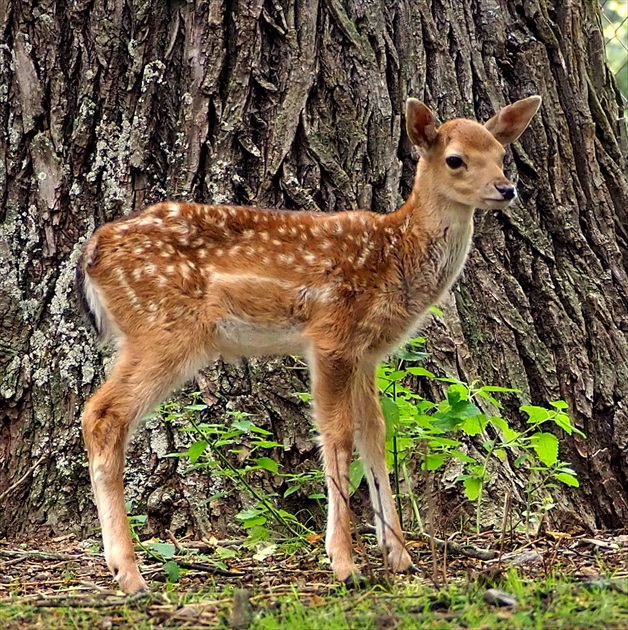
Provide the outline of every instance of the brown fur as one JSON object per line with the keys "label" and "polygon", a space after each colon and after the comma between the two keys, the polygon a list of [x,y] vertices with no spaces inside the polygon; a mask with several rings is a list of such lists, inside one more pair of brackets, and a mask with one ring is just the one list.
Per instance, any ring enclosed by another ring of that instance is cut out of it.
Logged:
{"label": "brown fur", "polygon": [[[473,208],[500,208],[511,202],[499,191],[511,186],[502,171],[503,147],[488,130],[496,129],[503,145],[517,138],[539,106],[540,98],[532,97],[506,108],[484,127],[472,121],[456,120],[437,128],[432,112],[413,98],[408,102],[408,132],[421,153],[414,189],[405,205],[388,216],[362,211],[326,214],[167,202],[101,227],[87,244],[77,274],[82,300],[103,336],[117,340],[121,352],[109,378],[88,403],[83,414],[83,429],[108,564],[124,592],[134,592],[147,587],[137,568],[125,513],[122,479],[125,447],[135,424],[174,388],[212,360],[247,355],[304,352],[311,370],[314,405],[329,493],[329,519],[325,544],[337,579],[345,580],[358,572],[352,558],[348,486],[348,475],[354,441],[362,458],[376,516],[378,540],[388,555],[388,566],[395,572],[412,568],[395,509],[385,464],[384,441],[385,429],[374,378],[377,362],[412,332],[429,306],[448,290],[459,274],[471,243]],[[454,153],[465,161],[461,168],[450,168],[445,160]]]}

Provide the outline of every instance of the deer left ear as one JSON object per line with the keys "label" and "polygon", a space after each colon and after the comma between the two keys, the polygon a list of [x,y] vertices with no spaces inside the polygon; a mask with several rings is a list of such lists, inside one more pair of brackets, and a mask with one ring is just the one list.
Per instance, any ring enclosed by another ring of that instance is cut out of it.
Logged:
{"label": "deer left ear", "polygon": [[532,118],[538,110],[542,101],[541,97],[535,95],[518,101],[502,109],[484,125],[502,145],[507,145],[517,140],[529,124]]}

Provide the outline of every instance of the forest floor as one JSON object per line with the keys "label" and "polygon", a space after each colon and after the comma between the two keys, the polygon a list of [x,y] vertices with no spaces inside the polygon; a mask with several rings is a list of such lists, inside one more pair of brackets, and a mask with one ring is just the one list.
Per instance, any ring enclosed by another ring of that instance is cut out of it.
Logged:
{"label": "forest floor", "polygon": [[[142,571],[153,592],[141,597],[126,597],[116,590],[96,541],[79,541],[72,536],[20,543],[0,542],[0,628],[96,628],[294,628],[305,629],[364,628],[498,628],[628,629],[628,534],[619,532],[579,536],[550,532],[533,540],[517,535],[502,538],[490,532],[474,537],[456,537],[448,549],[420,540],[408,543],[419,572],[415,575],[392,576],[387,573],[368,533],[359,537],[359,559],[371,586],[351,591],[333,581],[319,536],[296,544],[261,544],[247,550],[240,541],[145,541],[138,555]],[[483,550],[493,550],[491,559],[478,559]]]}

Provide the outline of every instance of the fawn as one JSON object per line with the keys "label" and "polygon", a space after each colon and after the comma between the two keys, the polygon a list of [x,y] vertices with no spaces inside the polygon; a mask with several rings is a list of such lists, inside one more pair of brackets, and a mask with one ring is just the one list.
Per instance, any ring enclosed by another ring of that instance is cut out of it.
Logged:
{"label": "fawn", "polygon": [[349,469],[354,443],[361,457],[375,514],[377,539],[393,572],[413,571],[395,508],[385,461],[385,427],[375,382],[376,363],[413,333],[425,311],[451,287],[463,267],[472,239],[474,209],[505,209],[517,193],[503,172],[504,146],[519,138],[540,106],[541,98],[533,95],[504,108],[485,124],[457,118],[439,126],[433,113],[420,101],[410,98],[406,106],[407,132],[420,154],[413,191],[398,211],[383,215],[365,211],[321,213],[165,202],[100,227],[88,242],[77,266],[77,289],[81,303],[102,340],[116,340],[120,351],[110,376],[85,406],[82,424],[95,500],[101,524],[106,562],[123,591],[131,593],[148,588],[137,567],[125,511],[123,473],[126,443],[139,420],[200,368],[221,356],[228,360],[241,356],[302,353],[308,362],[328,493],[326,548],[336,578],[351,584],[361,577],[353,560],[348,492]]}

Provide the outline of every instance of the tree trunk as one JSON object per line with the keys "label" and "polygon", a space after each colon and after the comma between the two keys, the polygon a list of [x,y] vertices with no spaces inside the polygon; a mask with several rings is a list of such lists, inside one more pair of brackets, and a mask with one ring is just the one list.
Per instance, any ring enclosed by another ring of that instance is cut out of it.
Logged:
{"label": "tree trunk", "polygon": [[[44,530],[57,533],[96,523],[80,430],[80,413],[85,400],[103,378],[103,357],[83,323],[73,296],[73,270],[82,245],[97,225],[159,200],[172,198],[330,211],[361,207],[390,213],[410,189],[416,158],[403,129],[406,96],[421,97],[445,119],[459,115],[486,120],[501,105],[536,92],[544,97],[542,111],[509,154],[510,168],[518,173],[520,200],[504,212],[477,213],[474,251],[443,317],[426,325],[433,364],[443,373],[521,389],[521,400],[543,403],[563,397],[570,404],[575,422],[589,437],[567,441],[567,456],[581,476],[582,491],[565,497],[565,502],[593,526],[623,526],[628,516],[628,193],[625,134],[613,79],[606,67],[597,0],[558,2],[510,0],[370,0],[261,0],[172,2],[100,0],[26,2],[3,0],[0,9],[0,392],[0,536]],[[202,530],[225,523],[220,504],[198,505],[224,487],[223,480],[196,473],[184,475],[185,463],[163,455],[184,448],[187,439],[172,424],[150,420],[130,446],[126,483],[136,510],[147,509],[162,526]],[[227,408],[255,412],[258,424],[272,428],[286,449],[277,454],[286,467],[315,465],[307,409],[293,394],[308,388],[301,372],[276,359],[210,368],[201,383],[212,390],[210,416],[219,421]]]}

